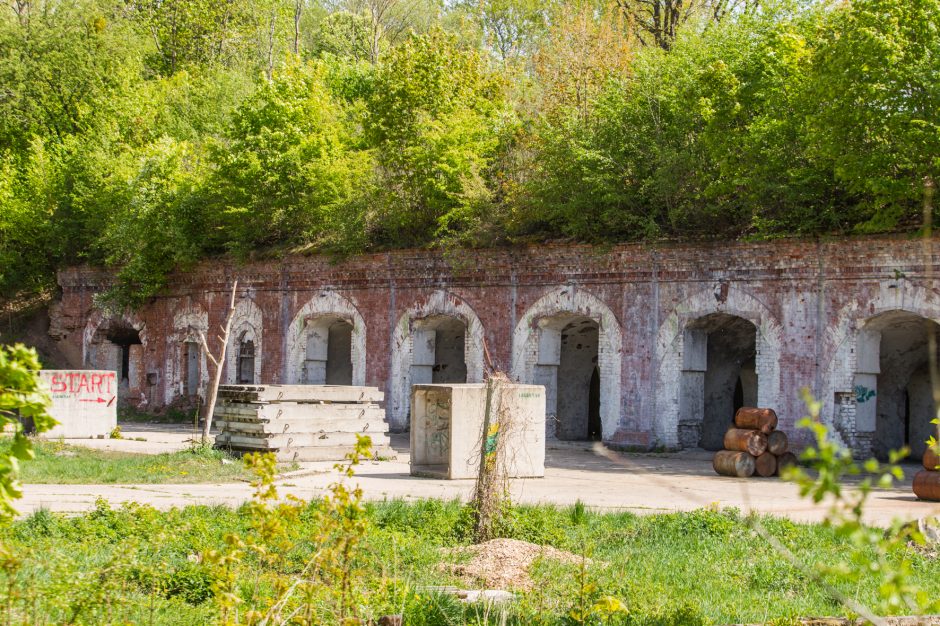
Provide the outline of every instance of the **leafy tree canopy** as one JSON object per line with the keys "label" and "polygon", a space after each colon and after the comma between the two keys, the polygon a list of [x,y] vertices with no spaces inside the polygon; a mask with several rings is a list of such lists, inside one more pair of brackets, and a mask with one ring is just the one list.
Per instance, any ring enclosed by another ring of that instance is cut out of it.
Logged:
{"label": "leafy tree canopy", "polygon": [[245,258],[302,251],[344,254],[408,246],[485,245],[558,239],[606,242],[658,238],[770,237],[914,229],[925,185],[935,185],[940,169],[940,0],[698,0],[679,6],[665,0],[572,1],[286,0],[179,1],[39,0],[0,7],[0,295],[49,290],[59,267],[86,262],[114,267],[120,278],[113,303],[137,305],[161,290],[169,273],[210,257]]}

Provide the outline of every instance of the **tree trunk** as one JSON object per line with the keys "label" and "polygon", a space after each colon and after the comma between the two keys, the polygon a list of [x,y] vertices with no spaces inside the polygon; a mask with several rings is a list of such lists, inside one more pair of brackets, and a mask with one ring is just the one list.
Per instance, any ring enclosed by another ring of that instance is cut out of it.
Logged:
{"label": "tree trunk", "polygon": [[207,358],[213,365],[215,369],[206,394],[202,435],[202,444],[208,444],[213,415],[225,360],[225,356],[235,310],[235,302],[237,291],[238,280],[236,279],[233,284],[230,302],[224,325],[221,329],[222,333],[218,338],[221,344],[218,358],[214,356],[209,349],[207,341],[204,335],[200,334],[203,348],[206,353]]}

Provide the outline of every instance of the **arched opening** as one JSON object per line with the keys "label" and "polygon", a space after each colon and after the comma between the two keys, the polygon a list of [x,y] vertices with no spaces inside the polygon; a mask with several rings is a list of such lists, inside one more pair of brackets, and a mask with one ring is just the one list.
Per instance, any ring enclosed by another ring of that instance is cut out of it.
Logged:
{"label": "arched opening", "polygon": [[599,349],[599,325],[597,321],[588,317],[564,313],[541,318],[538,322],[538,358],[535,371],[535,382],[546,387],[546,411],[550,422],[554,423],[554,434],[558,439],[571,440],[601,439],[600,400],[600,373],[598,365]]}
{"label": "arched opening", "polygon": [[[558,438],[560,421],[566,421],[568,425],[561,425],[561,430],[581,439],[599,436],[602,440],[611,439],[621,425],[623,405],[621,372],[623,343],[620,322],[605,302],[586,290],[570,284],[550,290],[529,306],[514,327],[512,349],[513,353],[512,376],[520,382],[542,385],[546,388],[546,437]],[[579,423],[569,415],[565,417],[566,405],[585,406],[581,400],[559,405],[559,386],[572,388],[575,379],[583,386],[579,392],[586,401],[587,424]],[[567,346],[580,356],[566,355],[565,365],[590,362],[586,368],[577,367],[578,374],[573,378],[558,374],[562,364],[562,333],[569,324]],[[597,380],[592,383],[596,368]],[[592,396],[592,388],[596,393],[596,398]]]}
{"label": "arched opening", "polygon": [[141,380],[143,348],[140,332],[126,321],[116,317],[102,321],[88,343],[86,353],[86,365],[94,368],[115,371],[120,385],[124,387],[125,392],[129,389],[139,389]]}
{"label": "arched opening", "polygon": [[736,410],[742,406],[756,406],[758,394],[758,380],[756,370],[757,329],[753,323],[738,316],[722,313],[713,313],[692,321],[686,326],[683,336],[683,344],[678,443],[683,447],[699,447],[709,450],[720,450],[723,446],[723,438]]}
{"label": "arched opening", "polygon": [[332,316],[322,316],[307,321],[306,350],[304,364],[302,370],[302,383],[307,384],[352,385],[353,377],[352,342],[353,326],[348,320]]}
{"label": "arched opening", "polygon": [[237,362],[237,383],[242,384],[255,384],[255,346],[253,341],[247,337],[248,333],[246,330],[240,335],[238,344],[239,348]]}
{"label": "arched opening", "polygon": [[458,384],[467,382],[466,346],[467,324],[456,316],[437,315],[413,321],[413,358],[411,368],[411,384]]}
{"label": "arched opening", "polygon": [[929,373],[928,331],[931,327],[940,337],[940,325],[919,315],[904,311],[892,311],[872,318],[864,326],[859,337],[856,374],[855,378],[856,428],[863,438],[871,437],[871,452],[878,458],[887,459],[889,452],[909,445],[912,459],[922,459],[928,437],[935,432],[935,426],[930,423],[936,415]]}

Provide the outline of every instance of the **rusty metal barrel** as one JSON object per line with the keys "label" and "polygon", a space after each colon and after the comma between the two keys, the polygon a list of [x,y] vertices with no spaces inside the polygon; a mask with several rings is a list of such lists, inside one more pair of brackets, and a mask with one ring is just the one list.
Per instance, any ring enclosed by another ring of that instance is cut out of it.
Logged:
{"label": "rusty metal barrel", "polygon": [[771,409],[767,408],[741,407],[735,414],[734,419],[734,423],[737,428],[759,430],[764,433],[769,433],[776,429],[778,422],[777,414]]}
{"label": "rusty metal barrel", "polygon": [[923,465],[926,470],[936,471],[940,465],[940,457],[935,450],[928,446],[925,451],[922,460]]}
{"label": "rusty metal barrel", "polygon": [[756,468],[755,463],[755,458],[746,452],[723,450],[716,453],[713,459],[713,467],[718,474],[728,476],[740,477],[745,478],[753,476]]}
{"label": "rusty metal barrel", "polygon": [[729,428],[724,437],[724,449],[731,451],[738,451],[747,452],[755,457],[759,456],[767,450],[767,435],[757,430]]}
{"label": "rusty metal barrel", "polygon": [[779,456],[787,452],[789,444],[787,435],[782,431],[776,431],[776,430],[767,434],[768,446],[767,445],[768,451],[774,455]]}
{"label": "rusty metal barrel", "polygon": [[923,500],[940,501],[940,472],[935,471],[921,470],[914,476],[913,485],[913,491],[916,496]]}
{"label": "rusty metal barrel", "polygon": [[777,473],[777,457],[773,454],[769,452],[765,452],[755,459],[755,470],[757,474],[762,477],[770,477]]}
{"label": "rusty metal barrel", "polygon": [[791,452],[786,452],[777,458],[777,474],[781,473],[783,469],[790,466],[794,466],[798,464],[798,459],[796,455]]}

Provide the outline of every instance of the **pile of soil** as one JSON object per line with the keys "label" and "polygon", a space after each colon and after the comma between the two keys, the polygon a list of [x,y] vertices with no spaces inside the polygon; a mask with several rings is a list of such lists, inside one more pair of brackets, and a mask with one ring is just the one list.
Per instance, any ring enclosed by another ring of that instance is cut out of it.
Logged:
{"label": "pile of soil", "polygon": [[[496,539],[480,544],[448,550],[449,554],[458,556],[469,555],[469,561],[462,563],[446,565],[446,569],[459,577],[482,585],[487,588],[529,590],[535,585],[528,573],[529,568],[536,559],[545,558],[565,563],[579,564],[583,561],[581,556],[554,548],[512,539]],[[590,563],[590,559],[585,560]]]}

